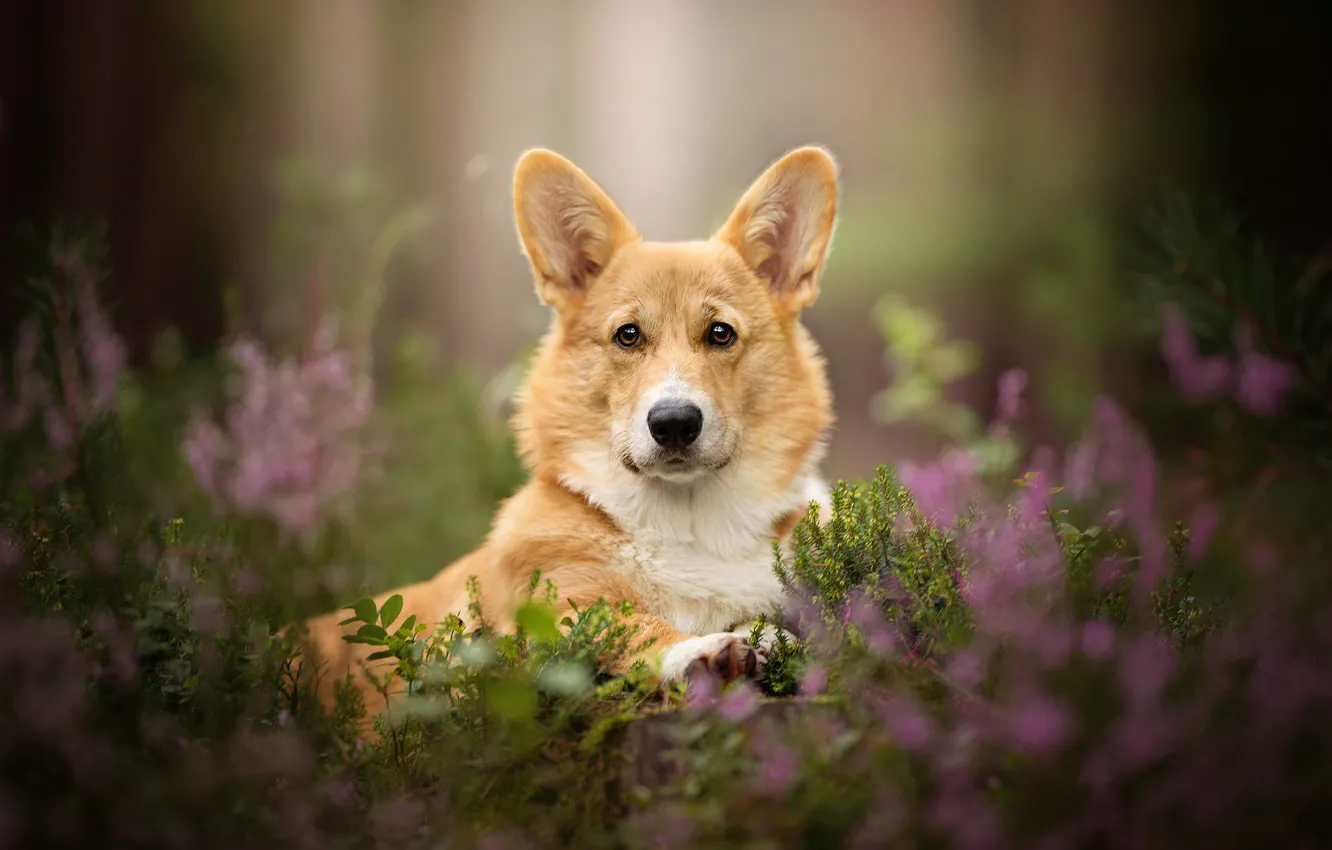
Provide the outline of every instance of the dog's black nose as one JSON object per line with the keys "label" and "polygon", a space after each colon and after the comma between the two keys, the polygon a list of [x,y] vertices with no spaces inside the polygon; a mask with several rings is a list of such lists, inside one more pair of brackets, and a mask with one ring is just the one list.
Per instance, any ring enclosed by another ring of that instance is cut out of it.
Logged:
{"label": "dog's black nose", "polygon": [[682,449],[693,443],[699,436],[703,423],[703,414],[699,407],[691,403],[672,400],[663,400],[653,405],[647,416],[648,428],[654,440],[663,447],[670,449]]}

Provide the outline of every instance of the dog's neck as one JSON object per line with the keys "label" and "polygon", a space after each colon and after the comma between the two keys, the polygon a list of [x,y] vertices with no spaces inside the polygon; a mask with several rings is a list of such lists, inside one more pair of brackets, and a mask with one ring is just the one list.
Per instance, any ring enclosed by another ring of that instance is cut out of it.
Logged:
{"label": "dog's neck", "polygon": [[806,509],[810,501],[818,501],[827,510],[828,490],[817,469],[823,453],[822,446],[808,455],[786,485],[775,490],[741,468],[727,468],[683,484],[630,472],[605,452],[590,452],[576,458],[577,471],[562,476],[559,484],[587,499],[590,504],[607,514],[621,530],[636,540],[661,540],[686,545],[707,554],[722,557],[739,556],[770,545],[782,520]]}

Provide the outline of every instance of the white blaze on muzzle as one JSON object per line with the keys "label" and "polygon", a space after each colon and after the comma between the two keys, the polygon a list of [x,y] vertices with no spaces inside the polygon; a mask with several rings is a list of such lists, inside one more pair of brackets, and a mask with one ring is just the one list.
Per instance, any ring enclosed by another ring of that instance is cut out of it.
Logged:
{"label": "white blaze on muzzle", "polygon": [[[724,450],[724,428],[716,406],[707,394],[688,383],[676,368],[672,368],[664,380],[645,391],[636,403],[629,424],[628,450],[633,463],[646,473],[658,473],[670,478],[685,474],[693,476],[701,469],[718,463],[718,452]],[[674,472],[666,465],[669,459],[684,459],[686,467]]]}

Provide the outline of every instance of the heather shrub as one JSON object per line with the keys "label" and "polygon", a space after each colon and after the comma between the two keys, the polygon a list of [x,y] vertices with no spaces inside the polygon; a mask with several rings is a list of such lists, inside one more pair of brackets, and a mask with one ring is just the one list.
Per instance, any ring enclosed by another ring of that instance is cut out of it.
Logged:
{"label": "heather shrub", "polygon": [[[427,625],[396,596],[376,607],[370,591],[430,574],[481,538],[493,507],[522,477],[504,432],[477,414],[484,388],[469,376],[438,377],[419,338],[410,337],[376,365],[358,298],[308,300],[302,345],[288,348],[237,326],[217,358],[189,359],[169,336],[159,344],[154,368],[129,375],[102,289],[105,273],[96,233],[56,232],[30,281],[34,310],[2,360],[0,487],[0,713],[0,845],[22,847],[620,847],[1136,847],[1289,845],[1328,833],[1330,650],[1319,477],[1321,341],[1284,330],[1285,312],[1244,306],[1260,292],[1224,282],[1267,266],[1217,265],[1186,239],[1192,208],[1167,205],[1132,291],[1154,305],[1149,354],[1163,366],[1168,391],[1136,408],[1099,396],[1080,439],[1065,448],[1024,444],[1024,416],[1039,400],[1021,368],[1002,376],[995,423],[939,406],[935,390],[967,370],[966,347],[882,312],[886,344],[920,376],[879,401],[888,417],[925,417],[951,429],[955,445],[934,462],[881,467],[870,480],[838,484],[773,561],[789,602],[754,622],[777,640],[755,682],[662,688],[644,664],[617,676],[608,667],[632,638],[623,607],[604,599],[556,623],[559,587],[536,575],[512,635],[488,625],[466,634],[459,618]],[[293,664],[295,620],[342,605],[351,640],[375,645],[374,680],[407,686],[409,698],[389,711],[375,701],[376,739],[351,734],[362,697],[345,685],[331,708],[313,699],[315,671]],[[1183,263],[1238,311],[1207,310],[1171,293]],[[1190,428],[1159,453],[1152,441],[1171,394]]]}

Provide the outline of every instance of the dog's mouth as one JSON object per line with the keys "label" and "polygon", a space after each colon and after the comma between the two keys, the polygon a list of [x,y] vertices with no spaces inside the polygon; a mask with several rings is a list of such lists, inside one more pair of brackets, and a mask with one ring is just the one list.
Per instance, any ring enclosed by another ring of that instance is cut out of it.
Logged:
{"label": "dog's mouth", "polygon": [[637,461],[627,454],[621,454],[620,459],[625,468],[634,474],[677,481],[688,480],[709,472],[717,472],[729,465],[733,456],[732,452],[719,459],[704,459],[689,453],[661,453],[653,458]]}

